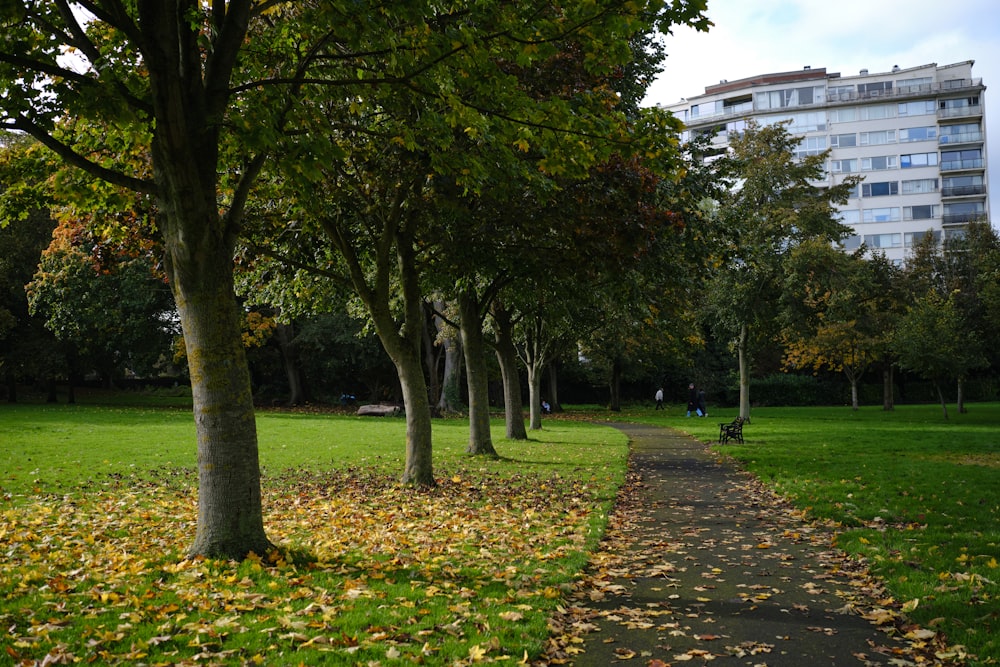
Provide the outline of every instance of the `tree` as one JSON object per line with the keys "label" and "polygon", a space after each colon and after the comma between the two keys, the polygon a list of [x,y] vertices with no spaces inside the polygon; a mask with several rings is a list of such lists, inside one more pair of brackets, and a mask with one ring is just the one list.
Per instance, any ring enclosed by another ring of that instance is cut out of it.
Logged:
{"label": "tree", "polygon": [[[574,178],[632,139],[623,114],[616,110],[617,96],[607,85],[562,88],[539,95],[537,89],[522,84],[533,68],[553,69],[569,55],[599,79],[633,56],[628,44],[632,37],[678,21],[698,23],[704,3],[650,5],[526,6],[508,3],[485,3],[469,13],[428,18],[403,13],[397,26],[369,49],[360,69],[375,72],[415,72],[405,87],[377,86],[342,101],[316,96],[305,125],[284,145],[283,180],[297,191],[307,190],[320,194],[295,208],[294,224],[320,231],[345,264],[353,284],[399,373],[408,419],[406,482],[432,484],[430,425],[425,382],[412,334],[422,322],[415,304],[428,290],[427,266],[460,290],[469,322],[482,318],[486,309],[477,276],[441,270],[442,244],[434,230],[444,220],[465,223],[470,217],[440,213],[442,202],[476,196],[513,176],[526,179],[529,174]],[[328,79],[355,76],[359,64],[340,57],[326,62]],[[479,362],[484,355],[465,341],[467,375],[481,377],[468,360]],[[392,50],[390,41],[421,38],[421,48]],[[293,158],[310,155],[308,166]]]}
{"label": "tree", "polygon": [[934,290],[930,290],[909,307],[905,316],[899,321],[893,340],[893,344],[902,368],[912,370],[932,382],[940,400],[944,417],[948,419],[947,406],[942,386],[946,381],[962,377],[972,369],[982,364],[984,359],[976,342],[970,338],[967,324],[957,303],[959,293],[952,293],[944,296]]}
{"label": "tree", "polygon": [[33,278],[27,288],[32,314],[43,317],[46,327],[61,341],[71,347],[78,371],[86,370],[84,363],[98,371],[109,381],[128,372],[143,376],[155,374],[158,366],[169,360],[176,319],[171,297],[162,275],[155,276],[153,258],[146,254],[136,254],[112,242],[100,242],[75,219],[66,219],[58,226]]}
{"label": "tree", "polygon": [[733,186],[719,204],[719,221],[727,245],[720,258],[720,266],[707,289],[708,311],[714,327],[720,336],[732,341],[738,356],[740,383],[740,417],[750,418],[749,382],[751,357],[755,348],[776,335],[777,310],[775,306],[788,257],[795,247],[809,239],[833,243],[845,237],[849,230],[838,222],[833,204],[844,203],[857,181],[851,177],[829,189],[816,184],[823,178],[826,153],[798,157],[794,151],[802,139],[788,133],[789,120],[767,126],[749,125],[744,133],[731,139]]}
{"label": "tree", "polygon": [[[954,303],[964,325],[968,354],[975,358],[993,349],[994,364],[998,358],[996,351],[1000,342],[995,325],[996,320],[997,266],[1000,261],[1000,238],[989,224],[982,222],[971,222],[962,233],[950,235],[942,244],[938,244],[933,234],[926,234],[916,246],[904,273],[905,287],[913,301],[924,299],[932,291],[940,298]],[[971,367],[953,375],[958,384],[958,410],[965,413],[964,396],[964,382]],[[955,368],[963,368],[959,362]],[[981,363],[988,361],[985,357]]]}
{"label": "tree", "polygon": [[[256,85],[258,59],[241,56],[251,30],[275,26],[261,15],[270,5],[247,0],[203,4],[193,0],[86,1],[76,13],[67,2],[7,2],[0,17],[6,36],[0,51],[3,127],[32,135],[68,163],[116,186],[153,198],[158,212],[157,227],[165,252],[164,263],[183,329],[193,393],[199,464],[199,507],[197,531],[189,553],[239,559],[251,552],[264,553],[273,548],[263,528],[256,432],[249,375],[240,333],[240,318],[233,290],[233,254],[250,188],[267,155],[265,133],[279,128],[285,106],[266,99],[266,86]],[[148,150],[150,168],[133,172],[134,162],[124,166],[116,155],[122,148]],[[251,108],[266,118],[241,116],[236,110]],[[244,120],[261,121],[253,132]]]}
{"label": "tree", "polygon": [[790,253],[781,296],[782,336],[785,348],[785,363],[792,369],[825,369],[844,373],[851,386],[852,409],[859,409],[858,384],[871,365],[887,357],[890,336],[896,319],[901,313],[901,300],[898,293],[898,271],[881,253],[866,257],[866,248],[849,254],[823,240],[804,241]]}

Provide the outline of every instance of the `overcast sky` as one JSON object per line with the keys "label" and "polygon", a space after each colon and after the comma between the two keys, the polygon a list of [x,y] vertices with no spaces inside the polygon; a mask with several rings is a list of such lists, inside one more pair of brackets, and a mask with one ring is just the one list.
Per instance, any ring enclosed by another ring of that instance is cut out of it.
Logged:
{"label": "overcast sky", "polygon": [[761,74],[799,70],[806,66],[845,76],[857,75],[862,68],[874,73],[889,72],[895,64],[904,69],[931,63],[942,65],[974,60],[973,78],[981,78],[987,89],[983,99],[986,111],[991,218],[995,227],[1000,227],[1000,93],[993,93],[1000,89],[1000,2],[993,0],[708,0],[707,16],[716,24],[706,33],[679,28],[665,40],[667,55],[663,72],[649,90],[646,104],[669,104],[704,93],[705,86]]}

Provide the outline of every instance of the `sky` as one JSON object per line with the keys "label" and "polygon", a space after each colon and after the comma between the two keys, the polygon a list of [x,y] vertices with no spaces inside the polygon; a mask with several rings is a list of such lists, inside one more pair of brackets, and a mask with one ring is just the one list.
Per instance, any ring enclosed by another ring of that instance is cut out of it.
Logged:
{"label": "sky", "polygon": [[662,72],[649,89],[645,103],[666,105],[704,93],[705,86],[762,74],[801,70],[805,66],[847,76],[857,75],[862,68],[874,73],[889,72],[895,64],[903,69],[933,63],[943,65],[973,60],[972,77],[980,79],[988,87],[982,99],[986,112],[985,124],[991,221],[1000,228],[1000,91],[1000,67],[1000,3],[996,0],[708,0],[707,16],[714,24],[707,33],[679,27],[664,39],[667,56]]}

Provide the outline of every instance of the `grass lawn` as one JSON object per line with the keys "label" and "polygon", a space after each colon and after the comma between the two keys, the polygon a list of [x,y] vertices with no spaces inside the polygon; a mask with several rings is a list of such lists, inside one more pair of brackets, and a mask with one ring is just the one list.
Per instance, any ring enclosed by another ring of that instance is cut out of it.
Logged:
{"label": "grass lawn", "polygon": [[[949,421],[944,419],[939,405],[899,406],[891,414],[870,406],[853,413],[849,408],[754,408],[751,423],[744,427],[745,445],[716,446],[717,451],[728,454],[818,520],[834,522],[843,531],[837,544],[848,552],[867,557],[874,573],[883,579],[914,621],[948,634],[950,643],[962,644],[980,657],[981,664],[997,664],[1000,656],[1000,404],[970,404],[968,414],[959,414],[951,407]],[[718,439],[719,423],[733,420],[736,410],[711,411],[709,418],[686,418],[680,406],[656,414],[651,408],[626,413],[632,419],[679,428],[706,442]]]}
{"label": "grass lawn", "polygon": [[66,664],[76,661],[105,664],[445,664],[508,660],[512,663],[543,654],[549,620],[562,598],[561,588],[577,577],[603,529],[615,492],[624,479],[628,443],[619,431],[578,422],[550,420],[526,442],[506,442],[501,421],[495,424],[494,438],[501,460],[472,459],[465,455],[467,421],[434,422],[436,490],[419,491],[399,486],[405,429],[404,420],[269,412],[258,414],[266,528],[282,550],[237,564],[182,559],[193,538],[196,513],[194,429],[188,409],[132,404],[0,405],[0,649],[0,664]]}
{"label": "grass lawn", "polygon": [[[266,527],[282,552],[236,564],[181,559],[194,534],[196,490],[193,422],[185,402],[133,399],[126,405],[97,401],[74,406],[0,405],[0,622],[6,633],[0,645],[0,665],[80,660],[108,664],[449,664],[500,661],[516,663],[543,653],[548,619],[561,600],[561,588],[577,576],[602,529],[617,487],[623,481],[626,449],[621,433],[583,420],[641,421],[679,428],[708,443],[718,436],[718,423],[735,417],[735,410],[714,412],[706,419],[686,418],[678,407],[655,413],[650,405],[610,416],[605,410],[579,409],[564,420],[549,419],[525,444],[505,441],[499,420],[493,435],[501,460],[470,459],[464,452],[469,429],[463,420],[435,420],[436,490],[420,492],[401,487],[403,420],[273,412],[258,414]],[[718,447],[821,521],[839,526],[839,546],[866,558],[894,595],[893,603],[917,622],[948,634],[950,644],[964,644],[984,665],[1000,662],[1000,478],[1000,405],[972,404],[969,413],[943,420],[939,406],[900,406],[891,414],[875,408],[754,409],[744,445]]]}

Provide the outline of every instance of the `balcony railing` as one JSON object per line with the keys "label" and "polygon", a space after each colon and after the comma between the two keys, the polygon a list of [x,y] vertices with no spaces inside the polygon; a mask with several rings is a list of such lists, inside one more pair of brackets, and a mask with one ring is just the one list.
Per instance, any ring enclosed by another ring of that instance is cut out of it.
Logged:
{"label": "balcony railing", "polygon": [[939,137],[939,144],[977,143],[983,141],[983,133],[980,131],[976,131],[972,132],[968,132],[948,134],[941,134]]}
{"label": "balcony railing", "polygon": [[937,112],[937,118],[942,119],[971,117],[982,116],[982,105],[976,104],[966,106],[939,108]]}
{"label": "balcony railing", "polygon": [[984,160],[980,158],[978,159],[971,159],[947,161],[942,161],[940,165],[940,170],[943,171],[969,170],[976,169],[984,169]]}
{"label": "balcony railing", "polygon": [[977,212],[972,212],[949,214],[944,214],[942,220],[943,224],[962,224],[982,219],[986,216],[984,211]]}
{"label": "balcony railing", "polygon": [[942,187],[941,193],[943,197],[956,197],[967,196],[984,195],[986,192],[986,185],[949,186]]}
{"label": "balcony railing", "polygon": [[881,98],[894,98],[918,96],[943,93],[950,94],[966,89],[980,89],[982,85],[982,79],[961,79],[947,82],[898,87],[888,90],[870,91],[866,93],[859,93],[855,91],[843,93],[828,93],[826,102],[849,102]]}
{"label": "balcony railing", "polygon": [[[785,112],[791,114],[828,105],[832,103],[848,103],[866,100],[887,99],[891,100],[920,97],[931,95],[950,95],[966,90],[982,90],[982,79],[963,79],[942,83],[926,84],[862,93],[856,91],[844,93],[827,93],[823,99],[806,104],[776,108],[761,109],[754,103],[753,108],[735,107],[718,111],[707,111],[696,116],[689,116],[684,123],[689,127],[750,116],[763,113],[775,114]],[[967,107],[957,107],[937,110],[937,118],[957,118],[983,115],[981,105],[972,105]]]}

